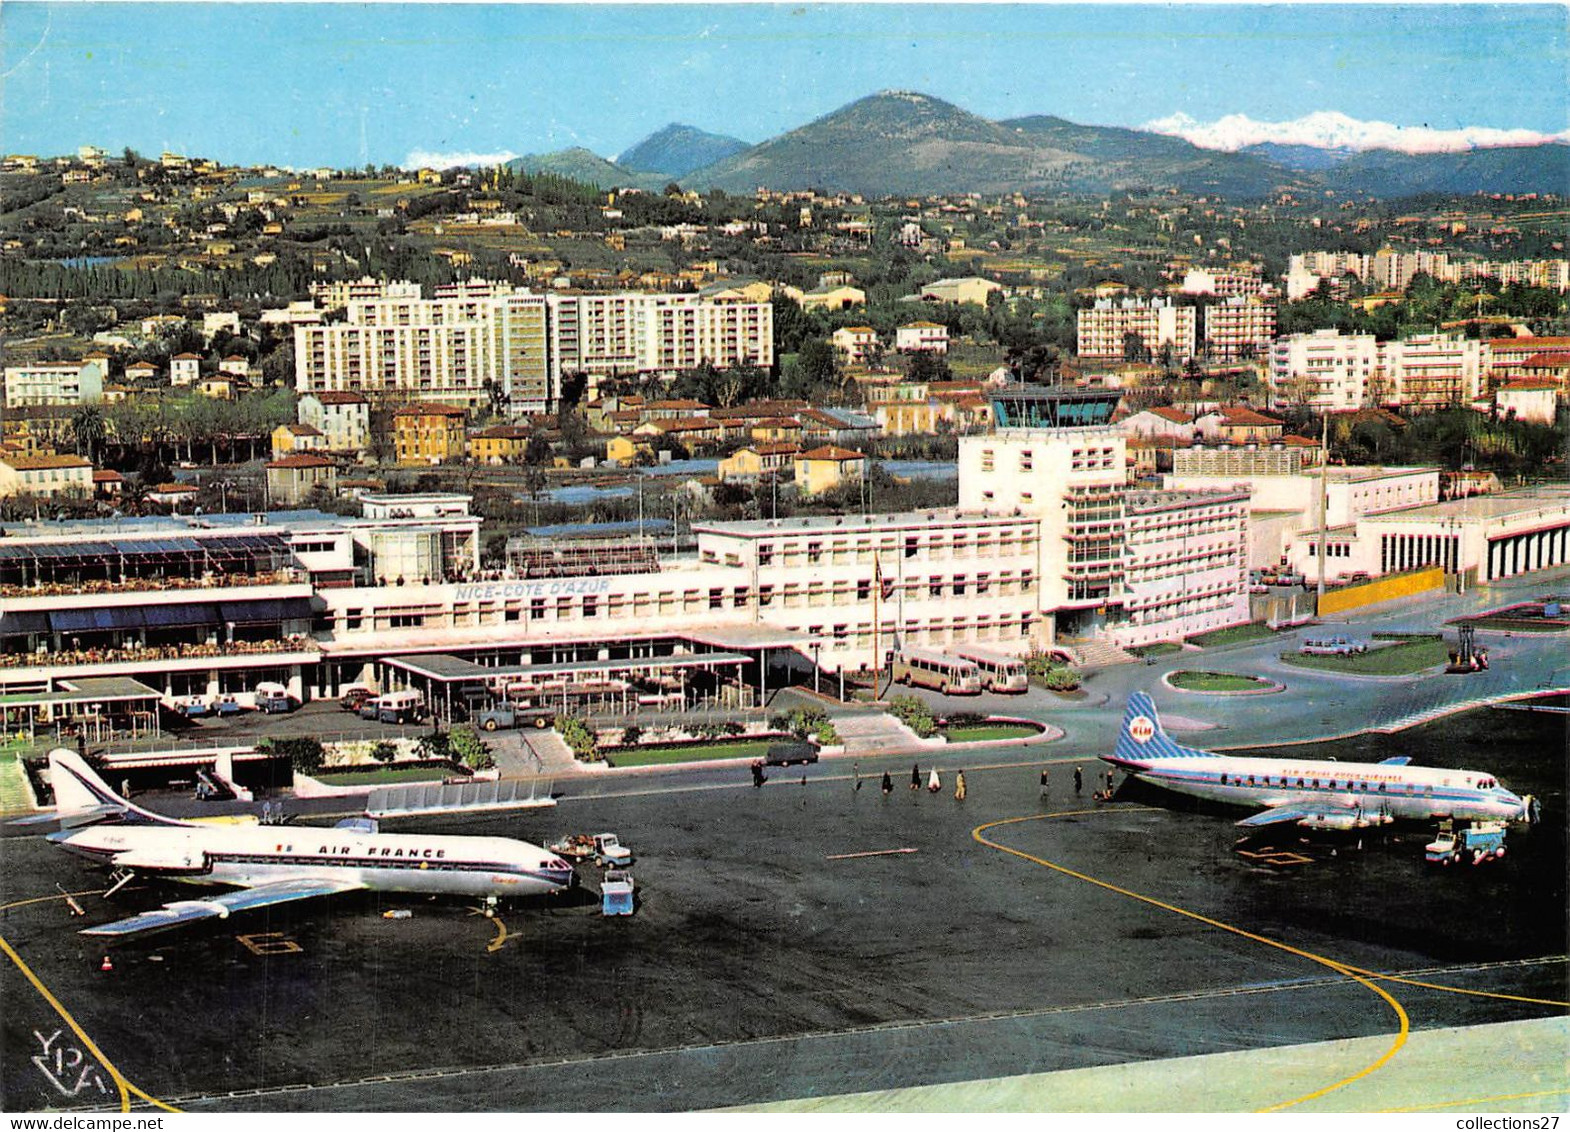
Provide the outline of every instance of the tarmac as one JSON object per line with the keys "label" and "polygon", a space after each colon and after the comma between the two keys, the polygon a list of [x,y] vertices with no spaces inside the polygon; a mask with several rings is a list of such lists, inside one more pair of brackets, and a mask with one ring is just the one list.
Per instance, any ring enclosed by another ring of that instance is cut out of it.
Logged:
{"label": "tarmac", "polygon": [[[606,920],[588,893],[519,903],[490,918],[458,905],[372,894],[281,908],[128,943],[105,954],[75,929],[193,893],[191,889],[134,883],[105,902],[103,877],[16,826],[3,830],[0,909],[0,1104],[7,1112],[165,1107],[191,1111],[679,1111],[730,1108],[800,1111],[1535,1111],[1565,1108],[1567,972],[1563,716],[1488,711],[1314,748],[1344,759],[1415,753],[1419,762],[1485,768],[1543,800],[1544,819],[1494,865],[1438,873],[1422,864],[1424,828],[1311,839],[1295,829],[1240,839],[1235,813],[1185,805],[1135,782],[1122,782],[1111,805],[1091,802],[1103,750],[1131,687],[1152,688],[1165,716],[1207,726],[1194,740],[1212,747],[1349,733],[1495,695],[1537,692],[1564,682],[1562,638],[1499,638],[1489,674],[1366,681],[1286,671],[1286,694],[1238,699],[1183,695],[1157,685],[1160,672],[1195,662],[1190,654],[1095,673],[1082,699],[984,697],[980,709],[1052,720],[1060,739],[988,749],[843,758],[772,774],[758,790],[743,766],[579,773],[527,732],[506,765],[529,769],[536,749],[557,783],[557,808],[504,816],[432,818],[392,827],[553,840],[565,832],[616,830],[637,854],[638,915]],[[1373,612],[1357,629],[1420,627],[1515,595],[1498,591]],[[1269,670],[1281,640],[1205,653],[1206,669]],[[909,790],[911,764],[941,769],[944,791]],[[175,813],[200,808],[187,797],[148,795],[137,800]],[[964,767],[970,792],[954,800],[953,771]],[[327,800],[300,820],[330,822]],[[74,893],[86,916],[74,917],[60,890]],[[1562,577],[1514,587],[1543,593]]]}

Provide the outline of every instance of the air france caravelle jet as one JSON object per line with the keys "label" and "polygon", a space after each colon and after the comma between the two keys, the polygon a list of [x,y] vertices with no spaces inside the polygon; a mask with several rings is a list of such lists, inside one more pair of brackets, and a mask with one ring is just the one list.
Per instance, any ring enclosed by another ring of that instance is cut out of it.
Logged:
{"label": "air france caravelle jet", "polygon": [[119,938],[271,905],[356,890],[368,890],[484,897],[533,895],[568,889],[576,880],[571,864],[537,845],[509,838],[379,833],[370,822],[356,818],[338,827],[282,826],[218,826],[169,818],[138,807],[112,791],[77,754],[60,748],[49,755],[60,830],[46,837],[66,850],[122,873],[112,892],[138,873],[195,885],[234,886],[240,891],[168,904],[162,908],[82,930],[84,935]]}
{"label": "air france caravelle jet", "polygon": [[1263,811],[1236,823],[1247,828],[1291,822],[1308,828],[1350,830],[1385,824],[1396,819],[1535,820],[1537,806],[1532,796],[1518,797],[1485,772],[1410,766],[1408,757],[1398,756],[1376,764],[1223,755],[1179,745],[1162,730],[1153,700],[1146,692],[1134,692],[1130,696],[1113,754],[1100,757],[1143,780],[1182,794],[1239,805],[1265,807]]}

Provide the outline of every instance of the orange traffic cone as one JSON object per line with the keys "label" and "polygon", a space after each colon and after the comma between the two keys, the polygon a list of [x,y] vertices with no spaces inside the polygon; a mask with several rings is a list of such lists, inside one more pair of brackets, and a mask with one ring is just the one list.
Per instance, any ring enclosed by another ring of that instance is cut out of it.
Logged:
{"label": "orange traffic cone", "polygon": [[114,967],[110,956],[105,953],[100,966],[100,971],[107,972],[113,971]]}

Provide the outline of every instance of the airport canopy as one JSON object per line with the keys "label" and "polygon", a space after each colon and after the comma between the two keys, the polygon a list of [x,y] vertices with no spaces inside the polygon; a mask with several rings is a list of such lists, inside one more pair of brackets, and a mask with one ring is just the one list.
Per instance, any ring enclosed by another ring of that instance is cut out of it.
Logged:
{"label": "airport canopy", "polygon": [[444,654],[387,657],[385,663],[438,683],[449,684],[467,684],[512,679],[599,674],[610,676],[643,672],[746,664],[753,658],[741,654],[722,652],[692,653],[545,664],[524,663],[504,665],[484,665],[456,656]]}
{"label": "airport canopy", "polygon": [[0,707],[29,707],[33,706],[90,703],[115,704],[154,703],[162,699],[161,692],[137,680],[126,677],[98,677],[94,678],[79,678],[61,682],[63,689],[56,691],[20,693],[0,695]]}
{"label": "airport canopy", "polygon": [[693,641],[718,648],[734,650],[756,650],[778,648],[792,648],[802,651],[812,648],[813,639],[810,635],[767,625],[744,623],[687,629],[683,634]]}

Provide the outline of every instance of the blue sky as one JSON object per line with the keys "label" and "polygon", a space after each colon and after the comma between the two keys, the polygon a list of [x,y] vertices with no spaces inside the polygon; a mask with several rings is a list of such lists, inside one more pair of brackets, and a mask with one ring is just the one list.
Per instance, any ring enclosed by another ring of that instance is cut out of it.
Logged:
{"label": "blue sky", "polygon": [[526,153],[580,145],[610,156],[673,120],[759,142],[881,88],[917,89],[992,119],[1045,112],[1089,124],[1136,126],[1180,114],[1201,124],[1239,114],[1255,122],[1285,122],[1319,112],[1433,130],[1487,127],[1557,133],[1570,128],[1566,8],[1557,5],[1271,6],[867,5],[403,5],[7,2],[0,6],[0,150],[58,154],[86,144],[199,154],[225,161],[304,165],[402,162],[412,153]]}

